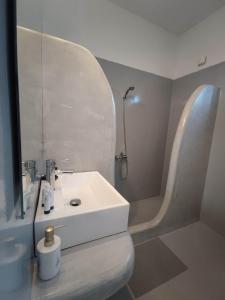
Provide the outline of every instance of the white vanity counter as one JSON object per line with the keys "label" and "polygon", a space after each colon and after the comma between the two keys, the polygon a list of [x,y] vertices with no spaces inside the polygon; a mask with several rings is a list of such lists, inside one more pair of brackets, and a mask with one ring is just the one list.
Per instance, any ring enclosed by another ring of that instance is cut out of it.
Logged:
{"label": "white vanity counter", "polygon": [[37,270],[36,261],[29,262],[27,266],[27,273],[23,275],[24,281],[23,285],[17,290],[8,293],[0,292],[0,299],[9,300],[86,300],[103,300],[107,299],[114,294],[128,282],[132,274],[134,265],[134,249],[131,237],[128,232],[118,234],[91,242],[62,251],[62,263],[60,273],[53,279],[49,281],[40,281],[37,275]]}
{"label": "white vanity counter", "polygon": [[[133,243],[129,233],[127,232],[128,228],[129,203],[103,178],[99,172],[83,172],[85,173],[62,174],[58,174],[58,179],[56,183],[54,194],[54,199],[55,209],[48,215],[43,214],[42,199],[42,191],[40,195],[39,203],[35,220],[35,229],[36,241],[40,240],[43,236],[44,229],[49,225],[56,226],[64,226],[55,233],[60,236],[62,241],[62,249],[67,249],[62,251],[62,263],[61,270],[57,277],[52,280],[46,282],[40,281],[37,275],[37,267],[34,267],[31,300],[65,300],[69,299],[100,300],[106,299],[116,292],[127,283],[133,271],[134,257],[134,252]],[[70,200],[75,198],[80,200],[81,204],[77,207],[70,207]]]}
{"label": "white vanity counter", "polygon": [[[134,263],[134,248],[132,240],[127,228],[129,209],[129,203],[97,172],[86,172],[73,174],[59,175],[58,185],[54,191],[55,205],[55,210],[48,215],[44,215],[42,205],[42,199],[39,200],[34,227],[36,232],[36,242],[43,236],[44,228],[49,225],[57,226],[62,224],[65,226],[55,233],[61,237],[66,249],[62,251],[62,262],[60,272],[56,277],[48,281],[42,281],[38,278],[36,260],[30,260],[30,254],[25,260],[26,266],[21,271],[24,275],[24,281],[22,286],[16,290],[9,293],[0,291],[0,299],[9,300],[77,300],[103,300],[107,299],[115,293],[127,283],[132,274]],[[74,208],[69,205],[70,199],[81,198],[81,205]],[[44,227],[40,232],[40,236],[37,236],[37,225]],[[34,226],[30,221],[30,229]],[[32,230],[30,230],[32,238]]]}
{"label": "white vanity counter", "polygon": [[37,274],[36,265],[33,272],[32,294],[31,297],[32,300],[65,300],[69,299],[78,300],[102,300],[106,299],[115,293],[128,282],[133,270],[134,260],[134,250],[132,240],[128,232],[123,233],[78,246],[62,251],[62,263],[61,270],[57,277],[49,281],[45,282],[38,279]]}

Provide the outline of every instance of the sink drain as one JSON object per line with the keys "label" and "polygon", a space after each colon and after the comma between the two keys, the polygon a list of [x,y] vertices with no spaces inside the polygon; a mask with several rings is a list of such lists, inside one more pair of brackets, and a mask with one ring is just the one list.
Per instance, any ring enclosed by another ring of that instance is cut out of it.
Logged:
{"label": "sink drain", "polygon": [[70,206],[75,207],[82,205],[81,204],[81,200],[79,199],[72,199],[70,202]]}

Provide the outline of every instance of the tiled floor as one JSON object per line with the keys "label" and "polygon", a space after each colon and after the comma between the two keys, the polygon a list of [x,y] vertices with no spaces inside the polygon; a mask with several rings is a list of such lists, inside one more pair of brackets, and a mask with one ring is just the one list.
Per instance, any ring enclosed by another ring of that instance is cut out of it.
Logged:
{"label": "tiled floor", "polygon": [[[152,259],[152,271],[159,275],[159,279],[163,282],[154,289],[135,299],[140,300],[225,300],[225,239],[207,226],[200,222],[198,222],[160,237],[161,242],[173,252],[173,254],[188,268],[176,276],[172,276],[168,281],[161,280],[162,276],[158,269],[158,265],[153,263]],[[122,298],[116,298],[116,294],[112,300],[130,300],[134,299],[133,295],[127,289],[120,292],[119,296],[123,295]],[[150,247],[148,252],[143,252],[144,258],[147,262],[155,250],[151,253]],[[145,270],[140,268],[140,278],[146,281],[146,275]],[[168,255],[166,260],[173,260],[175,257]],[[149,276],[149,286],[153,285]]]}
{"label": "tiled floor", "polygon": [[161,206],[163,200],[162,197],[158,196],[156,197],[149,198],[142,200],[134,201],[130,203],[130,205],[129,226],[131,226],[146,222],[154,218],[157,214]]}
{"label": "tiled floor", "polygon": [[151,240],[140,245],[135,248],[135,266],[133,274],[129,283],[129,287],[130,287],[133,293],[137,298],[159,286],[183,272],[187,270],[187,268],[159,238],[155,238]]}

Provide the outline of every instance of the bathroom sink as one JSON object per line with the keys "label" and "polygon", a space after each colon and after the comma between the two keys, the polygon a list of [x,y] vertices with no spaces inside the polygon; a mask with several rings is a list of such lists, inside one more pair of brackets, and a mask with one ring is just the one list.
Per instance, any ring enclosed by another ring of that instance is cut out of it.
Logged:
{"label": "bathroom sink", "polygon": [[56,234],[62,238],[62,249],[70,247],[108,236],[127,231],[128,226],[129,204],[98,171],[90,172],[66,174],[59,174],[54,193],[54,210],[48,215],[44,215],[44,210],[41,205],[42,201],[42,195],[43,181],[41,187],[38,206],[35,221],[35,235],[36,243],[43,237],[44,229],[50,225],[61,228],[56,229]]}

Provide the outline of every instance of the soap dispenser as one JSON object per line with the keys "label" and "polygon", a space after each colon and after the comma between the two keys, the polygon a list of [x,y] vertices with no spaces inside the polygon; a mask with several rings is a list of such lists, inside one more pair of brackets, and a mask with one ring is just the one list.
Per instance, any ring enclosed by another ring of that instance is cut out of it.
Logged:
{"label": "soap dispenser", "polygon": [[38,265],[38,270],[39,278],[42,280],[49,280],[56,276],[58,273],[60,269],[61,259],[60,260],[61,255],[60,250],[61,252],[61,238],[54,234],[54,226],[50,226],[45,229],[45,237],[39,241],[37,245]]}

